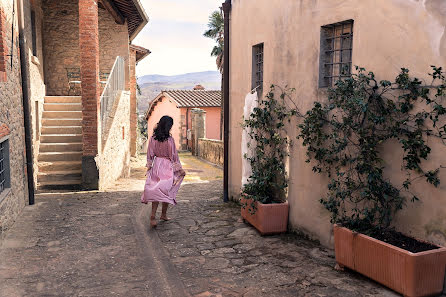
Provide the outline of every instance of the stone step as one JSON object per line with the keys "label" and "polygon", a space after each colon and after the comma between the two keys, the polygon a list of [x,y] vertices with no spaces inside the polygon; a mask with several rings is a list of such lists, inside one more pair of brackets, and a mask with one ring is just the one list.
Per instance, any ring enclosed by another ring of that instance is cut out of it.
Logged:
{"label": "stone step", "polygon": [[42,135],[51,134],[82,134],[82,126],[43,126],[41,130]]}
{"label": "stone step", "polygon": [[75,142],[71,143],[41,143],[40,146],[39,151],[42,152],[70,152],[68,151],[75,152],[82,152],[83,148],[83,146],[82,142]]}
{"label": "stone step", "polygon": [[75,119],[47,119],[43,118],[42,121],[42,127],[61,126],[81,126],[82,124],[82,120],[81,118]]}
{"label": "stone step", "polygon": [[80,103],[45,103],[44,106],[44,111],[82,111],[82,104]]}
{"label": "stone step", "polygon": [[82,134],[43,134],[45,135],[41,135],[40,140],[41,138],[41,143],[77,143],[82,142]]}
{"label": "stone step", "polygon": [[81,103],[81,96],[45,96],[44,101],[46,103]]}
{"label": "stone step", "polygon": [[53,161],[81,161],[82,159],[82,152],[43,152],[38,154],[38,161],[50,162]]}
{"label": "stone step", "polygon": [[67,180],[51,181],[46,181],[38,182],[37,185],[38,189],[59,190],[77,190],[81,189],[82,179],[82,178],[78,179]]}
{"label": "stone step", "polygon": [[43,111],[43,116],[41,117],[51,119],[49,118],[56,119],[54,118],[60,119],[58,118],[69,119],[81,119],[82,117],[82,111]]}
{"label": "stone step", "polygon": [[82,169],[82,161],[57,161],[53,162],[38,162],[39,173],[47,172],[62,171],[67,171],[76,170],[81,171]]}
{"label": "stone step", "polygon": [[37,179],[38,183],[43,182],[56,182],[69,180],[74,181],[72,180],[77,180],[81,181],[82,177],[82,171],[80,170],[74,170],[70,171],[55,171],[49,172],[39,173]]}

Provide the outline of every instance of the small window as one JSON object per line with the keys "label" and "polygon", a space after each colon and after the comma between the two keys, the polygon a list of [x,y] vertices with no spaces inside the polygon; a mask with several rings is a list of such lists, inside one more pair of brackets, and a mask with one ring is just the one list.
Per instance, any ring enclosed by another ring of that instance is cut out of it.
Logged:
{"label": "small window", "polygon": [[252,89],[253,89],[257,88],[257,92],[259,95],[262,93],[263,85],[263,72],[264,50],[264,44],[262,43],[257,45],[253,46],[252,55],[253,55],[252,62]]}
{"label": "small window", "polygon": [[9,140],[7,139],[1,142],[0,143],[0,195],[5,189],[10,188],[10,174],[9,153]]}
{"label": "small window", "polygon": [[33,56],[37,56],[37,40],[36,25],[36,21],[35,12],[33,9],[31,12],[31,21],[32,39],[32,48]]}
{"label": "small window", "polygon": [[341,80],[351,76],[352,58],[353,25],[353,20],[350,20],[321,27],[321,43],[320,56],[319,79],[319,87],[331,87],[339,80]]}

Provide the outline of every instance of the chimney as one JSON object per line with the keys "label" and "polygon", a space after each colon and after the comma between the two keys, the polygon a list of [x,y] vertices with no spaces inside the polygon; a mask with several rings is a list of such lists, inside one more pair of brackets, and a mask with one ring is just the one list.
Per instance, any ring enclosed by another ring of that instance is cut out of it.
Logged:
{"label": "chimney", "polygon": [[205,90],[205,89],[202,85],[198,84],[192,89],[195,90]]}

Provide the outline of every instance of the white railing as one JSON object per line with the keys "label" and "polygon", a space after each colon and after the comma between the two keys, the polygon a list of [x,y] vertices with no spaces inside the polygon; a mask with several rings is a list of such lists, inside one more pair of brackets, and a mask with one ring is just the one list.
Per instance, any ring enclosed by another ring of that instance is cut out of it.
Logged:
{"label": "white railing", "polygon": [[107,81],[104,89],[100,98],[100,103],[101,126],[102,133],[103,135],[107,124],[108,118],[113,106],[115,100],[125,88],[125,74],[124,59],[119,56],[116,59]]}

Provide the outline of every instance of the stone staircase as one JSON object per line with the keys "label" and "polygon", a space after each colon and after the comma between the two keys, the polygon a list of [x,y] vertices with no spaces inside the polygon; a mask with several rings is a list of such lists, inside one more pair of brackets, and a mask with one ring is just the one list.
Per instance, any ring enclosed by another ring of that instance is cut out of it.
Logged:
{"label": "stone staircase", "polygon": [[40,147],[38,159],[38,188],[80,188],[82,181],[82,153],[83,149],[82,138],[82,105],[80,96],[45,96],[44,109],[42,117],[42,124],[40,140]]}

